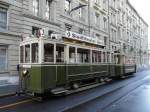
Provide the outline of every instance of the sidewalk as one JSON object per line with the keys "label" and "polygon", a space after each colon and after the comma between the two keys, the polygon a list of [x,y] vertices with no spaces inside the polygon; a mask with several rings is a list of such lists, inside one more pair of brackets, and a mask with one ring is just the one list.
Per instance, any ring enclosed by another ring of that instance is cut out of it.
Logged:
{"label": "sidewalk", "polygon": [[139,72],[150,69],[150,65],[142,65],[141,67],[137,68],[137,72]]}
{"label": "sidewalk", "polygon": [[14,94],[18,91],[19,77],[20,76],[2,76],[4,77],[0,77],[0,97],[4,96],[8,96],[9,95]]}

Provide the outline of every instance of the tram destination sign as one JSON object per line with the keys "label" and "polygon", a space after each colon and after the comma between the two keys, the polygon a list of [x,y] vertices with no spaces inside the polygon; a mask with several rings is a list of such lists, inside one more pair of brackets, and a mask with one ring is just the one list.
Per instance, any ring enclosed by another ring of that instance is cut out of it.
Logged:
{"label": "tram destination sign", "polygon": [[77,40],[86,42],[94,44],[97,44],[96,38],[89,37],[81,34],[69,31],[66,31],[66,35],[65,33],[66,38],[69,38]]}

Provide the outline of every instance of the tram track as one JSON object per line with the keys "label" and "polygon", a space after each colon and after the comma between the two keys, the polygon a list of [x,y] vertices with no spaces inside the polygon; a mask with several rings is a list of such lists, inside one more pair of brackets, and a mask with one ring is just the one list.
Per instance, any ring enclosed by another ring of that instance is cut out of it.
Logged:
{"label": "tram track", "polygon": [[[96,104],[97,103],[99,103],[99,107],[98,111],[99,110],[104,110],[108,107],[121,99],[131,93],[138,88],[147,81],[150,80],[150,76],[145,76],[147,77],[144,77],[140,80],[138,80],[130,84],[125,85],[127,86],[122,86],[119,88],[115,90],[101,96],[99,96],[87,102],[83,103],[80,105],[74,107],[72,108],[66,109],[62,112],[80,112],[79,110],[80,110],[81,107],[81,111],[82,112],[83,112],[84,108],[88,108],[88,106],[86,105],[92,106]],[[106,103],[105,100],[106,100],[110,101]],[[101,103],[103,106],[100,105]],[[115,95],[118,94],[118,96]],[[114,95],[115,97],[115,98],[113,97]],[[108,97],[109,99],[109,100],[107,99]]]}

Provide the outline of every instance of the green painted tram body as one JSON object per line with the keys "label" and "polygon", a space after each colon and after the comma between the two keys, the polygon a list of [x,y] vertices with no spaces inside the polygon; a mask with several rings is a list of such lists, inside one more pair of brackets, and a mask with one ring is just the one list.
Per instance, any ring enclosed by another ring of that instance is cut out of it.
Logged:
{"label": "green painted tram body", "polygon": [[[46,92],[50,92],[50,90],[59,87],[64,87],[64,88],[70,85],[71,83],[79,81],[83,81],[89,79],[94,79],[103,77],[120,77],[126,74],[133,73],[136,71],[135,66],[131,66],[115,65],[104,64],[98,65],[87,65],[89,64],[84,65],[76,64],[78,65],[73,65],[67,64],[69,65],[64,64],[58,65],[50,64],[52,65],[31,65],[31,68],[26,69],[30,72],[29,73],[28,76],[25,77],[23,81],[24,81],[24,86],[23,88],[28,92],[40,94],[42,94]],[[131,71],[127,73],[128,72],[124,70],[125,67],[130,68],[134,68],[134,71]],[[21,67],[21,71],[26,68]]]}

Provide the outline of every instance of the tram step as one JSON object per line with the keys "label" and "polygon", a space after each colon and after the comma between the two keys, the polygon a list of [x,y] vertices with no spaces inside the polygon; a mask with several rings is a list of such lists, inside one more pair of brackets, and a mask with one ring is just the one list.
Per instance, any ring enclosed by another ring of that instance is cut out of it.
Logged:
{"label": "tram step", "polygon": [[69,91],[64,88],[57,88],[52,90],[51,89],[51,93],[55,95],[62,94],[63,93],[67,93]]}

